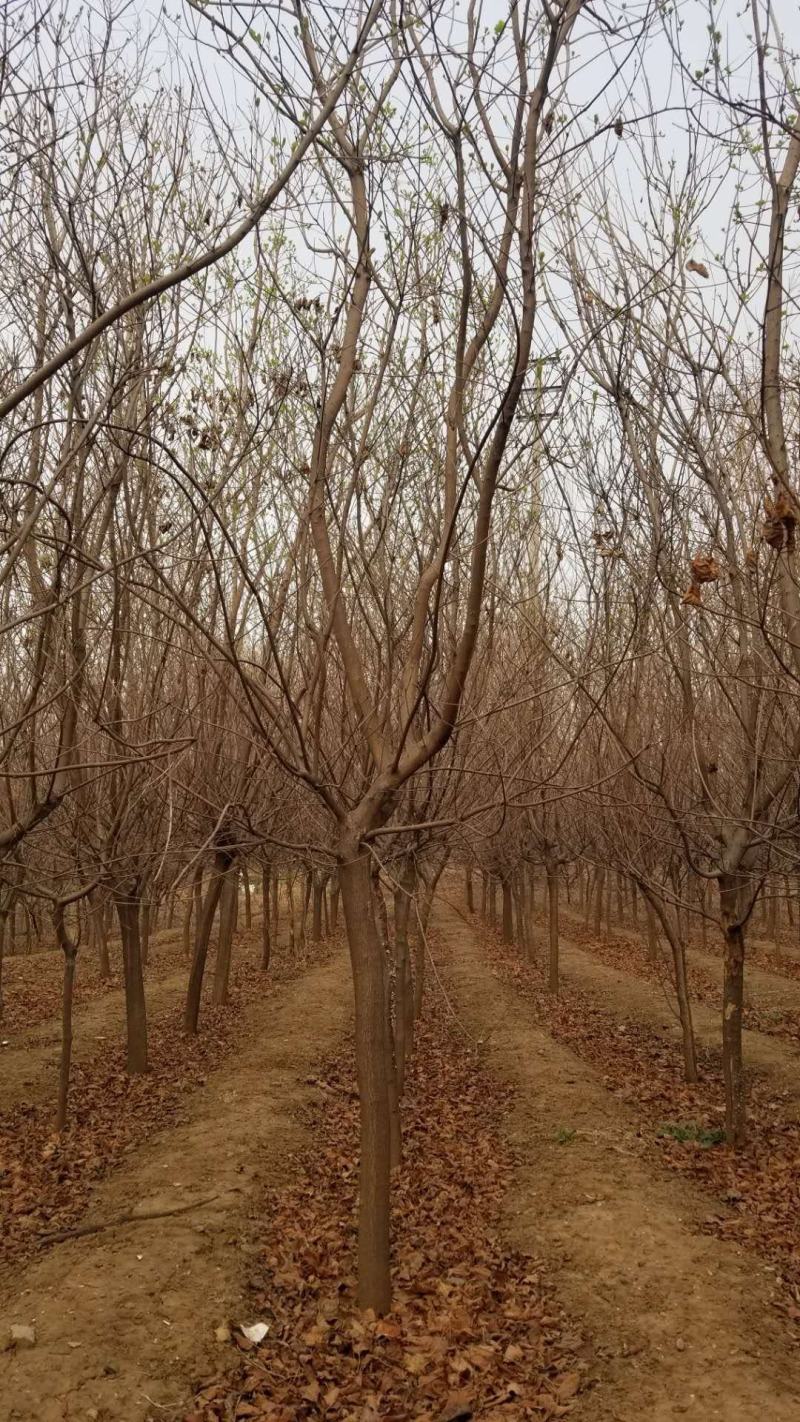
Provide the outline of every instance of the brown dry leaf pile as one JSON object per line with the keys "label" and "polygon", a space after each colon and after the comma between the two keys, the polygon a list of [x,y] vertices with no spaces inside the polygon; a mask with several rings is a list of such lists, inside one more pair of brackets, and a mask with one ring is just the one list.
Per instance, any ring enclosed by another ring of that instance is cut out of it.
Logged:
{"label": "brown dry leaf pile", "polygon": [[264,1202],[264,1243],[247,1309],[271,1327],[265,1342],[242,1352],[225,1372],[199,1388],[185,1422],[238,1422],[255,1417],[265,1422],[299,1422],[323,1417],[331,1422],[441,1422],[480,1416],[483,1422],[508,1422],[568,1415],[577,1392],[590,1381],[586,1345],[557,1309],[537,1262],[508,1248],[503,1239],[500,1209],[515,1161],[500,1132],[510,1093],[492,1079],[458,1025],[445,1025],[442,1008],[429,1004],[430,1017],[421,1030],[404,1109],[404,1159],[394,1193],[395,1307],[386,1319],[359,1313],[354,1306],[354,1279],[357,1112],[351,1059],[334,1062],[323,1075],[327,1105],[313,1114],[313,1145],[301,1156],[295,1183]]}
{"label": "brown dry leaf pile", "polygon": [[775,1264],[777,1281],[785,1285],[778,1304],[795,1324],[800,1324],[800,1125],[782,1114],[787,1094],[774,1092],[754,1071],[750,1073],[748,1145],[736,1154],[723,1145],[710,1146],[697,1139],[677,1140],[668,1131],[689,1124],[699,1132],[720,1132],[724,1121],[724,1096],[720,1053],[698,1048],[699,1084],[689,1087],[683,1079],[679,1048],[659,1036],[657,1032],[632,1018],[621,1018],[595,1006],[580,990],[566,984],[557,1000],[546,991],[538,967],[521,963],[517,954],[488,929],[485,934],[489,964],[532,1003],[537,1023],[595,1067],[608,1089],[642,1114],[641,1143],[674,1168],[691,1172],[716,1198],[717,1207],[705,1223],[708,1231],[750,1246]]}
{"label": "brown dry leaf pile", "polygon": [[[204,1002],[199,1036],[188,1039],[182,1031],[180,1006],[152,1018],[148,1024],[150,1069],[145,1076],[130,1078],[125,1073],[125,1054],[121,1039],[87,1062],[73,1065],[69,1129],[60,1137],[53,1131],[55,1103],[15,1107],[0,1115],[0,1257],[5,1263],[22,1259],[35,1250],[40,1235],[73,1226],[85,1211],[95,1185],[118,1160],[153,1132],[172,1122],[186,1093],[203,1084],[205,1077],[237,1043],[242,1009],[268,992],[273,982],[293,976],[300,968],[284,954],[274,959],[267,979],[258,967],[260,949],[255,936],[241,936],[237,944],[231,978],[231,1001],[228,1007],[216,1008]],[[207,987],[210,991],[212,971],[207,972]],[[80,1033],[79,1016],[74,1030]]]}

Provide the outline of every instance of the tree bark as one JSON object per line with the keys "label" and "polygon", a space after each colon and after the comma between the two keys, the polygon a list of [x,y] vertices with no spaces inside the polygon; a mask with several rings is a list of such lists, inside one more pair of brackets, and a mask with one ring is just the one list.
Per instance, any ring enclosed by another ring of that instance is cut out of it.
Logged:
{"label": "tree bark", "polygon": [[409,924],[411,907],[415,885],[414,863],[405,862],[394,895],[394,932],[396,1000],[395,1045],[398,1095],[401,1100],[404,1092],[407,1060],[411,1050],[413,1029],[413,990],[409,946]]}
{"label": "tree bark", "polygon": [[184,1029],[191,1034],[197,1034],[200,1006],[205,968],[212,927],[224,880],[224,876],[230,864],[230,857],[218,851],[215,857],[201,910],[196,922],[194,951],[187,992],[184,1016]]}
{"label": "tree bark", "polygon": [[262,944],[261,965],[262,971],[268,971],[271,958],[270,903],[270,890],[271,866],[265,864],[262,868]]}
{"label": "tree bark", "polygon": [[216,1006],[228,1005],[229,997],[229,979],[239,886],[239,866],[233,863],[225,874],[220,897],[218,939],[214,981],[212,992],[212,1003]]}
{"label": "tree bark", "polygon": [[7,917],[7,911],[0,911],[0,1021],[2,1021],[4,1012],[3,985],[3,972]]}
{"label": "tree bark", "polygon": [[140,907],[138,899],[132,896],[118,896],[115,901],[121,931],[126,1009],[127,1041],[127,1070],[130,1075],[142,1074],[148,1070],[148,1045],[146,1009],[141,954],[140,925]]}
{"label": "tree bark", "polygon": [[149,892],[141,901],[140,925],[141,957],[142,967],[146,968],[148,962],[150,941],[151,923],[151,902]]}
{"label": "tree bark", "polygon": [[356,847],[344,853],[339,865],[339,881],[353,973],[355,1004],[355,1040],[360,1110],[360,1143],[358,1248],[358,1307],[369,1308],[382,1315],[391,1307],[390,1256],[390,1134],[385,1001],[385,961],[378,934],[373,901],[370,857]]}
{"label": "tree bark", "polygon": [[551,993],[557,995],[560,987],[559,956],[559,865],[549,863],[546,867],[546,875],[548,895],[548,922],[549,940],[548,963],[548,986]]}
{"label": "tree bark", "polygon": [[315,871],[313,875],[313,884],[312,893],[313,897],[312,912],[312,941],[318,943],[323,939],[323,914],[324,880],[319,872]]}
{"label": "tree bark", "polygon": [[512,886],[509,878],[505,877],[501,880],[502,890],[502,938],[505,943],[514,943],[513,907]]}
{"label": "tree bark", "polygon": [[658,938],[655,913],[652,904],[648,898],[646,902],[647,940],[647,952],[648,958],[653,964],[658,960]]}
{"label": "tree bark", "polygon": [[599,867],[597,871],[595,887],[594,928],[594,932],[596,936],[600,937],[602,933],[602,924],[604,901],[605,879],[605,868]]}
{"label": "tree bark", "polygon": [[75,973],[77,954],[77,944],[69,935],[66,926],[63,906],[58,904],[53,915],[57,940],[64,956],[62,999],[61,1048],[60,1057],[58,1095],[56,1118],[56,1130],[60,1133],[66,1128],[68,1116],[68,1105],[73,1039],[73,1010]]}
{"label": "tree bark", "polygon": [[244,893],[245,921],[245,929],[249,931],[252,927],[252,911],[251,892],[249,867],[246,863],[243,868],[243,874],[242,874]]}
{"label": "tree bark", "polygon": [[719,879],[720,904],[724,941],[723,1009],[722,1039],[726,1118],[726,1139],[731,1148],[739,1148],[744,1144],[746,1135],[746,1110],[742,1042],[742,1030],[745,944],[741,913],[741,884],[736,874],[720,874]]}

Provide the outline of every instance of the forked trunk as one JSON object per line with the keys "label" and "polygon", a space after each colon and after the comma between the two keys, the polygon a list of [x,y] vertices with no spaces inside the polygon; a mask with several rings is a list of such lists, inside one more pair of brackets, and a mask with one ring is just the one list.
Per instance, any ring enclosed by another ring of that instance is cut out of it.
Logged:
{"label": "forked trunk", "polygon": [[213,923],[226,872],[230,864],[230,856],[217,852],[201,910],[196,922],[195,943],[184,1014],[184,1029],[191,1034],[197,1033],[205,967]]}
{"label": "forked trunk", "polygon": [[659,906],[659,917],[671,949],[675,979],[676,995],[682,1034],[682,1039],[685,1081],[690,1084],[697,1083],[698,1077],[695,1037],[694,1033],[686,963],[685,940],[681,937],[680,924],[680,915],[676,909],[673,915],[667,906]]}
{"label": "forked trunk", "polygon": [[132,1075],[145,1073],[148,1067],[148,1045],[146,1009],[141,954],[140,925],[140,907],[138,899],[132,897],[116,897],[116,907],[121,931],[126,1010],[127,1042],[127,1072]]}
{"label": "forked trunk", "polygon": [[355,1041],[360,1109],[360,1148],[358,1243],[358,1305],[363,1309],[371,1308],[379,1315],[387,1312],[391,1304],[390,1259],[390,1133],[385,996],[385,961],[375,920],[369,856],[356,848],[339,863],[339,882],[353,973],[355,1005]]}

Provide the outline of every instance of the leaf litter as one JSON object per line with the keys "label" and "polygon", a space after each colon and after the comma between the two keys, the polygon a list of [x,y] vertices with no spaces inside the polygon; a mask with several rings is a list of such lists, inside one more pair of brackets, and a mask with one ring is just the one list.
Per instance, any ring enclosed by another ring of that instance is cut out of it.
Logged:
{"label": "leaf litter", "polygon": [[[56,1101],[18,1105],[0,1114],[0,1259],[5,1265],[25,1259],[39,1247],[41,1237],[74,1226],[89,1205],[94,1188],[112,1167],[154,1132],[175,1122],[186,1094],[203,1085],[206,1077],[238,1043],[242,1014],[248,1003],[263,997],[276,981],[286,981],[301,972],[306,960],[280,952],[274,955],[268,977],[260,970],[260,936],[252,931],[239,935],[231,975],[230,1005],[215,1008],[204,998],[200,1033],[188,1038],[182,1028],[181,1006],[174,1006],[148,1021],[149,1071],[141,1076],[129,1077],[125,1072],[124,1006],[121,1010],[119,1043],[105,1044],[87,1060],[72,1064],[69,1128],[60,1136],[52,1130]],[[211,995],[213,961],[206,976],[206,994]],[[80,1017],[76,1014],[75,1034],[80,1034]]]}
{"label": "leaf litter", "polygon": [[249,1310],[269,1323],[269,1334],[256,1348],[234,1335],[239,1354],[199,1387],[184,1422],[234,1422],[255,1417],[268,1422],[301,1422],[322,1417],[332,1422],[456,1422],[479,1416],[483,1422],[507,1422],[567,1416],[591,1378],[589,1346],[560,1310],[540,1262],[508,1246],[503,1233],[503,1203],[517,1160],[502,1130],[513,1092],[490,1075],[479,1052],[431,1001],[418,1033],[403,1110],[403,1161],[393,1186],[394,1298],[391,1314],[381,1318],[355,1308],[355,1230],[358,1122],[353,1059],[348,1049],[320,1073],[325,1103],[310,1113],[312,1144],[296,1158],[293,1182],[270,1192],[261,1209],[264,1239],[251,1271]]}
{"label": "leaf litter", "polygon": [[493,930],[483,930],[489,969],[509,982],[534,1007],[536,1023],[595,1067],[607,1089],[641,1114],[639,1138],[642,1149],[654,1152],[671,1168],[693,1175],[715,1198],[716,1208],[705,1220],[704,1231],[754,1249],[774,1266],[778,1289],[774,1302],[795,1331],[800,1325],[800,1122],[791,1118],[792,1093],[775,1090],[763,1073],[748,1069],[748,1140],[738,1153],[717,1142],[724,1134],[724,1088],[720,1050],[697,1046],[700,1082],[688,1086],[683,1077],[680,1049],[644,1023],[600,1008],[574,984],[565,983],[558,998],[546,991],[542,969],[537,963],[525,963]]}

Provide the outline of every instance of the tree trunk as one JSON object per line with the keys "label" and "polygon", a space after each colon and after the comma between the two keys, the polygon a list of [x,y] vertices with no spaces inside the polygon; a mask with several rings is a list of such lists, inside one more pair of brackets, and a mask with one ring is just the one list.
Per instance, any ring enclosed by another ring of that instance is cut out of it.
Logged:
{"label": "tree trunk", "polygon": [[693,1026],[686,962],[685,942],[680,934],[680,916],[677,906],[672,915],[668,906],[659,904],[658,915],[671,949],[674,969],[676,994],[682,1037],[685,1081],[690,1084],[696,1083],[698,1079],[695,1036]]}
{"label": "tree trunk", "polygon": [[646,901],[647,943],[647,951],[648,959],[653,963],[657,962],[658,956],[658,938],[655,913],[651,902],[648,897]]}
{"label": "tree trunk", "polygon": [[413,863],[405,862],[394,895],[394,931],[396,1002],[395,1047],[398,1095],[401,1100],[404,1092],[407,1060],[411,1050],[413,1029],[413,988],[412,984],[409,945],[409,921],[415,882]]}
{"label": "tree trunk", "polygon": [[389,952],[390,938],[387,910],[382,888],[376,871],[373,892],[373,900],[375,908],[381,943],[385,953]]}
{"label": "tree trunk", "polygon": [[195,943],[184,1014],[184,1029],[191,1034],[197,1033],[205,967],[214,918],[224,882],[224,876],[230,864],[229,855],[216,853],[200,914],[196,920]]}
{"label": "tree trunk", "polygon": [[524,870],[515,875],[512,885],[513,902],[516,918],[516,938],[521,949],[523,958],[528,961],[530,957],[530,940],[526,909],[526,899]]}
{"label": "tree trunk", "polygon": [[280,878],[278,873],[273,878],[272,889],[272,936],[273,942],[277,942],[279,926],[280,900]]}
{"label": "tree trunk", "polygon": [[594,933],[599,938],[602,934],[602,922],[604,902],[605,876],[605,868],[599,867],[597,871],[595,887],[594,928]]}
{"label": "tree trunk", "polygon": [[141,946],[141,957],[142,967],[146,968],[148,962],[151,926],[151,903],[149,894],[141,900],[141,928],[140,932]]}
{"label": "tree trunk", "polygon": [[64,955],[62,1001],[61,1045],[56,1123],[56,1129],[60,1134],[66,1127],[68,1116],[68,1103],[73,1041],[73,1009],[75,973],[77,954],[77,943],[70,937],[66,927],[64,908],[59,903],[54,910],[54,922],[57,941]]}
{"label": "tree trunk", "polygon": [[505,877],[501,880],[502,890],[502,937],[504,942],[513,944],[514,938],[512,886],[510,879]]}
{"label": "tree trunk", "polygon": [[252,913],[251,890],[249,872],[249,866],[245,865],[243,871],[244,904],[245,912],[245,929],[249,931],[252,927]]}
{"label": "tree trunk", "polygon": [[313,876],[313,887],[312,892],[313,896],[312,915],[312,941],[318,943],[323,939],[323,914],[324,880],[319,872],[315,872]]}
{"label": "tree trunk", "polygon": [[94,901],[90,898],[88,907],[89,915],[91,949],[96,952],[100,977],[107,982],[111,977],[111,970],[106,922],[105,905],[95,897]]}
{"label": "tree trunk", "polygon": [[0,911],[0,1021],[3,1021],[4,1010],[3,987],[3,971],[7,916],[7,909]]}
{"label": "tree trunk", "polygon": [[239,886],[239,865],[233,864],[228,869],[224,877],[220,898],[218,941],[212,997],[213,1004],[217,1006],[227,1005],[229,998],[229,979]]}
{"label": "tree trunk", "polygon": [[289,950],[294,954],[295,944],[295,919],[294,896],[294,881],[293,876],[289,875],[286,881],[287,907],[288,937]]}
{"label": "tree trunk", "polygon": [[496,926],[497,920],[497,881],[494,875],[491,874],[489,884],[489,925],[493,930]]}
{"label": "tree trunk", "polygon": [[306,927],[309,907],[311,902],[313,887],[313,872],[309,871],[305,874],[303,882],[302,909],[300,918],[299,935],[299,945],[304,949],[307,941]]}
{"label": "tree trunk", "polygon": [[778,950],[778,919],[777,912],[778,906],[777,891],[777,887],[772,885],[769,901],[768,928],[768,938],[774,949]]}
{"label": "tree trunk", "polygon": [[481,915],[484,920],[487,920],[488,908],[488,876],[485,871],[481,871]]}
{"label": "tree trunk", "polygon": [[548,986],[551,993],[558,995],[560,984],[559,961],[559,865],[549,863],[546,868],[548,899],[548,919],[549,941],[548,964]]}
{"label": "tree trunk", "polygon": [[719,878],[720,905],[724,942],[723,1014],[722,1038],[726,1117],[726,1140],[731,1147],[738,1148],[744,1144],[746,1133],[746,1111],[742,1043],[742,1029],[745,943],[741,915],[741,884],[736,874],[722,874]]}
{"label": "tree trunk", "polygon": [[338,878],[331,886],[330,911],[330,918],[331,932],[335,934],[338,924],[338,916],[340,892]]}
{"label": "tree trunk", "polygon": [[466,906],[469,913],[474,913],[474,904],[473,883],[472,870],[468,866],[465,871],[465,884]]}
{"label": "tree trunk", "polygon": [[370,857],[357,848],[345,854],[339,865],[339,881],[353,973],[355,1005],[355,1040],[360,1110],[360,1148],[358,1243],[358,1304],[361,1309],[371,1308],[378,1314],[385,1314],[391,1306],[390,1255],[390,1148],[389,1085],[386,1068],[385,961],[378,934],[372,892]]}
{"label": "tree trunk", "polygon": [[271,867],[267,865],[262,867],[262,944],[261,965],[262,971],[268,971],[271,957],[270,908],[270,889]]}
{"label": "tree trunk", "polygon": [[146,1009],[141,954],[140,925],[140,906],[137,897],[118,896],[115,901],[121,933],[126,1009],[127,1039],[127,1072],[132,1075],[145,1073],[148,1067],[148,1046]]}

